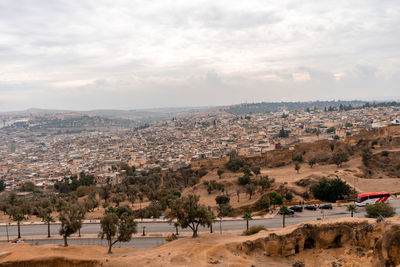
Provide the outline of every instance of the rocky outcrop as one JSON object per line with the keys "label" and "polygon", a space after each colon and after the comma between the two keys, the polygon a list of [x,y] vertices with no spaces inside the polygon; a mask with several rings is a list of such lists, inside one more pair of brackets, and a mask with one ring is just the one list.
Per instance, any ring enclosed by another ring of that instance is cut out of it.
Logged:
{"label": "rocky outcrop", "polygon": [[377,240],[376,246],[374,250],[375,254],[375,263],[378,267],[381,263],[381,266],[396,266],[400,265],[400,225],[393,225],[388,230],[383,233],[382,237]]}
{"label": "rocky outcrop", "polygon": [[256,253],[261,253],[267,256],[290,256],[295,255],[309,249],[324,249],[339,248],[343,247],[348,248],[357,248],[371,250],[374,255],[374,266],[397,266],[400,262],[400,221],[393,219],[387,222],[376,223],[374,220],[366,219],[351,219],[340,221],[335,220],[331,221],[307,223],[288,228],[276,233],[271,233],[265,237],[261,237],[251,241],[249,240],[238,245],[237,250],[249,255]]}

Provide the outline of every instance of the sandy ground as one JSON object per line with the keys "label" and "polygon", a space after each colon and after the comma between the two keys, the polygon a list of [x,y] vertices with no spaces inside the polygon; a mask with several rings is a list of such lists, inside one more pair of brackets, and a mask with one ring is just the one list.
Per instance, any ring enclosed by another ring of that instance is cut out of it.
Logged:
{"label": "sandy ground", "polygon": [[[58,258],[72,260],[76,263],[83,262],[98,261],[104,266],[140,266],[212,266],[216,264],[220,266],[291,266],[296,261],[300,260],[306,263],[306,266],[331,266],[332,261],[342,261],[343,266],[371,266],[368,257],[360,259],[349,248],[325,249],[311,249],[292,256],[284,257],[278,256],[274,257],[266,256],[261,252],[248,254],[238,250],[236,246],[248,240],[255,240],[266,236],[273,232],[279,235],[292,232],[299,225],[294,225],[284,229],[264,231],[252,236],[241,236],[230,234],[220,235],[216,233],[212,234],[202,234],[198,239],[189,238],[181,239],[153,248],[146,249],[132,248],[114,248],[112,254],[107,254],[107,248],[96,246],[82,246],[72,245],[66,248],[59,245],[32,246],[25,244],[0,244],[0,265],[12,262],[23,261],[31,267],[34,260],[47,260]],[[338,223],[337,218],[324,221],[316,221],[315,224],[332,223]],[[368,220],[364,219],[348,218],[339,221],[350,220]],[[90,266],[88,265],[73,265],[77,266]]]}

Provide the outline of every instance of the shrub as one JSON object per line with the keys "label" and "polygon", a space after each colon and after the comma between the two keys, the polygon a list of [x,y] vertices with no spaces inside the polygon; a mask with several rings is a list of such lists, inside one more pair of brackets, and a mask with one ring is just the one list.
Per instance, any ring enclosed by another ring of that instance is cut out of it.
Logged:
{"label": "shrub", "polygon": [[235,172],[239,171],[244,165],[244,161],[242,159],[238,158],[234,157],[236,158],[229,158],[231,159],[227,162],[226,167],[227,168],[232,171]]}
{"label": "shrub", "polygon": [[243,231],[243,234],[246,235],[252,235],[257,233],[263,230],[267,230],[266,229],[265,227],[261,225],[256,225],[258,226],[252,226],[247,230]]}
{"label": "shrub", "polygon": [[291,201],[293,198],[293,196],[291,192],[289,192],[285,194],[285,199],[289,201]]}
{"label": "shrub", "polygon": [[293,161],[301,163],[303,162],[303,158],[301,154],[299,154],[293,157]]}
{"label": "shrub", "polygon": [[350,194],[351,190],[350,186],[339,178],[331,179],[333,180],[327,180],[326,178],[322,179],[319,183],[312,187],[312,191],[314,195],[314,197],[320,200],[332,202],[336,202],[338,200],[342,200],[344,199]]}
{"label": "shrub", "polygon": [[331,127],[329,128],[328,128],[326,132],[329,133],[335,133],[336,129],[335,127]]}
{"label": "shrub", "polygon": [[262,187],[263,190],[270,187],[271,186],[271,182],[268,178],[268,176],[264,176],[266,177],[261,177],[259,181],[258,180],[258,185]]}
{"label": "shrub", "polygon": [[238,182],[239,184],[244,186],[250,183],[250,177],[247,175],[243,175],[243,176],[238,178]]}
{"label": "shrub", "polygon": [[332,157],[333,162],[339,167],[343,166],[342,165],[342,163],[347,162],[349,160],[348,155],[347,153],[340,151],[335,153],[334,153]]}
{"label": "shrub", "polygon": [[388,151],[382,151],[381,154],[381,156],[386,157],[388,157],[389,153]]}
{"label": "shrub", "polygon": [[274,205],[276,204],[279,205],[283,203],[282,196],[278,193],[274,191],[272,191],[269,193],[270,203]]}
{"label": "shrub", "polygon": [[368,167],[369,163],[369,161],[370,161],[372,157],[372,153],[368,147],[367,147],[362,150],[362,161],[365,166]]}
{"label": "shrub", "polygon": [[380,216],[385,217],[390,217],[394,216],[396,212],[395,211],[393,207],[386,203],[382,202],[372,205],[367,204],[365,208],[366,210],[366,217],[371,218],[376,218]]}
{"label": "shrub", "polygon": [[219,196],[218,196],[215,198],[216,202],[218,205],[229,204],[230,200],[230,197],[226,195],[221,195]]}
{"label": "shrub", "polygon": [[272,166],[278,168],[281,167],[286,166],[287,163],[285,162],[279,162],[273,165],[275,166]]}

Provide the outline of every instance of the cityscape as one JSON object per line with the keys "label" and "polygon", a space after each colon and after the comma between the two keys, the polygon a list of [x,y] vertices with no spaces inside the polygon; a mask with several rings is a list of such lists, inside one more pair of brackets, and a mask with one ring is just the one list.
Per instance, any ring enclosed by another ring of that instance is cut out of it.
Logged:
{"label": "cityscape", "polygon": [[316,267],[400,267],[400,2],[372,0],[365,1],[289,0],[276,1],[250,0],[246,1],[210,0],[162,1],[94,0],[17,1],[3,0],[0,6],[0,266],[107,267],[133,266],[166,267],[186,266],[257,267],[261,266]]}

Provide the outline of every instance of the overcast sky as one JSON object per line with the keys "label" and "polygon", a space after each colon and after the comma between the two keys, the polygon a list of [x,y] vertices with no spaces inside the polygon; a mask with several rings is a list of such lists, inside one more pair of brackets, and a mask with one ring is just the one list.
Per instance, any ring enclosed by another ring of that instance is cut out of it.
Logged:
{"label": "overcast sky", "polygon": [[102,108],[134,109],[139,108],[216,105],[246,102],[348,99],[400,99],[400,0],[281,0],[277,1],[199,0],[125,0],[1,0],[0,5],[0,111],[25,109],[29,107],[85,110]]}

